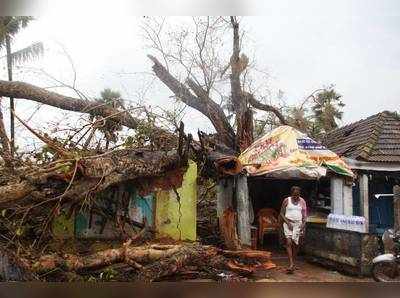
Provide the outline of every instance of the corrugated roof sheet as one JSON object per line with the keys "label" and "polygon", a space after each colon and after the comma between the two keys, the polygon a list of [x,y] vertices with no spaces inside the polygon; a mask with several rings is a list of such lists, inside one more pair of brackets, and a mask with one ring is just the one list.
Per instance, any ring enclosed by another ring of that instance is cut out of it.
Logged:
{"label": "corrugated roof sheet", "polygon": [[331,132],[326,135],[323,142],[329,149],[342,156],[354,159],[369,161],[384,162],[400,162],[400,117],[394,113],[385,111],[337,129]]}

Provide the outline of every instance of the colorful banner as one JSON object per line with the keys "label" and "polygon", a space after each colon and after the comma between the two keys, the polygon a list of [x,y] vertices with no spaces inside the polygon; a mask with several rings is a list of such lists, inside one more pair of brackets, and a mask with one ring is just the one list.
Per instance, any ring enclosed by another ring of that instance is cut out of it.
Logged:
{"label": "colorful banner", "polygon": [[289,126],[280,126],[257,140],[239,156],[239,160],[250,175],[255,176],[262,175],[279,178],[296,178],[309,179],[318,178],[326,175],[327,168],[341,175],[354,176],[349,167],[340,159],[338,155],[294,128]]}

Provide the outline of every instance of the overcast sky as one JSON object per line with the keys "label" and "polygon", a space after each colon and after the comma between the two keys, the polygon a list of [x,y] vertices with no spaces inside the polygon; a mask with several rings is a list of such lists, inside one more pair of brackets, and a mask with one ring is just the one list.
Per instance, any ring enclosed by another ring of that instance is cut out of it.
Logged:
{"label": "overcast sky", "polygon": [[[242,18],[242,26],[246,31],[258,65],[268,70],[271,75],[270,86],[276,91],[280,89],[284,91],[287,101],[292,104],[298,102],[315,89],[328,84],[335,84],[345,103],[343,124],[358,120],[383,110],[399,111],[400,93],[400,1],[367,1],[353,2],[348,6],[345,1],[335,1],[327,7],[312,1],[291,1],[291,5],[282,0],[279,4],[268,4],[268,16],[246,17]],[[72,6],[62,8],[63,14],[42,15],[19,35],[13,47],[17,49],[36,41],[43,41],[46,49],[44,58],[40,61],[27,65],[27,67],[41,68],[63,82],[72,82],[73,74],[71,67],[59,44],[63,45],[72,59],[77,73],[76,83],[78,88],[91,96],[96,96],[102,89],[109,87],[120,90],[125,98],[135,99],[137,91],[144,87],[145,76],[140,73],[151,71],[151,64],[146,57],[146,51],[139,27],[142,18],[130,16],[106,16],[107,7],[102,7],[102,14],[92,15],[77,13]],[[60,113],[43,106],[32,119],[32,125],[44,128],[47,122],[61,119]],[[167,105],[171,103],[170,92],[160,83],[154,86],[147,95],[155,105]],[[51,81],[31,70],[25,68],[16,72],[15,79],[27,81],[42,86],[55,85]],[[200,129],[210,130],[210,123],[198,113],[190,112],[187,118],[189,127],[193,131]],[[35,105],[18,102],[17,111],[27,118]],[[5,64],[2,60],[0,74],[1,79],[6,79]]]}

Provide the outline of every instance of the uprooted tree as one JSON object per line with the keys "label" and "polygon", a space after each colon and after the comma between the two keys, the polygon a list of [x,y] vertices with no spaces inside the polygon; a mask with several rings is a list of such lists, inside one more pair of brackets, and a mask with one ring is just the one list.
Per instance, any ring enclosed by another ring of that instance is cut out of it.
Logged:
{"label": "uprooted tree", "polygon": [[[251,89],[251,63],[246,55],[241,51],[242,45],[242,33],[240,29],[240,23],[237,17],[231,17],[227,19],[221,17],[215,18],[193,18],[193,24],[181,29],[176,29],[169,32],[163,32],[165,24],[164,20],[160,21],[153,19],[144,23],[143,29],[152,49],[156,51],[158,58],[153,55],[147,55],[153,63],[153,70],[155,75],[167,86],[177,99],[200,112],[210,120],[215,130],[218,141],[237,152],[246,149],[253,141],[253,109],[261,110],[273,113],[282,125],[287,123],[284,116],[279,108],[256,99],[256,95]],[[227,29],[232,31],[232,45],[230,58],[224,61],[224,53],[229,50],[224,45],[223,35]],[[162,33],[169,38],[166,43],[163,38]],[[216,101],[220,97],[220,102]]]}
{"label": "uprooted tree", "polygon": [[[193,267],[197,273],[216,278],[219,270],[227,270],[235,273],[237,277],[251,275],[256,268],[268,269],[274,266],[269,260],[269,254],[265,252],[233,252],[216,250],[212,247],[197,245],[159,246],[141,246],[126,244],[120,248],[101,251],[90,256],[70,255],[65,254],[41,256],[37,251],[31,251],[34,247],[41,248],[41,240],[46,239],[49,224],[66,202],[75,207],[91,201],[96,194],[122,182],[168,175],[169,171],[186,165],[189,155],[188,151],[190,147],[195,148],[199,144],[191,144],[191,135],[184,135],[182,124],[178,134],[172,134],[151,124],[151,129],[147,130],[148,144],[141,147],[134,146],[108,150],[83,146],[77,146],[79,142],[72,138],[62,141],[35,130],[16,115],[16,117],[28,131],[44,142],[52,154],[52,159],[39,161],[25,160],[9,155],[9,142],[0,113],[0,134],[2,149],[1,153],[4,164],[0,169],[1,173],[0,188],[0,207],[2,211],[1,231],[6,244],[30,257],[23,258],[6,249],[2,249],[0,256],[0,279],[13,280],[33,280],[40,275],[51,276],[52,271],[69,272],[79,275],[91,274],[117,264],[128,266],[133,273],[129,278],[149,281],[161,279],[173,274],[193,274]],[[89,114],[93,120],[92,129],[100,122],[112,121],[137,131],[149,125],[146,121],[135,117],[122,106],[115,107],[98,101],[93,101],[64,96],[23,82],[14,82],[0,81],[0,96],[12,96],[17,100],[24,99],[67,110]],[[34,236],[32,241],[24,242],[24,228],[29,229],[29,234]],[[250,265],[242,262],[250,259]],[[203,262],[210,257],[211,262]]]}
{"label": "uprooted tree", "polygon": [[[258,136],[263,133],[265,128],[271,128],[281,125],[290,125],[318,139],[324,133],[337,126],[336,121],[341,119],[343,104],[341,97],[335,90],[333,85],[326,86],[315,90],[301,102],[294,106],[278,102],[284,94],[280,89],[276,98],[271,100],[271,92],[265,83],[268,79],[268,74],[260,69],[245,53],[246,43],[245,32],[240,29],[240,20],[236,17],[198,17],[186,22],[181,26],[163,18],[146,18],[143,24],[142,29],[150,51],[155,53],[147,56],[153,63],[153,71],[156,77],[173,93],[175,98],[190,107],[198,111],[208,118],[215,129],[217,141],[238,153],[244,150],[253,140],[253,135]],[[258,111],[267,112],[258,115]]]}

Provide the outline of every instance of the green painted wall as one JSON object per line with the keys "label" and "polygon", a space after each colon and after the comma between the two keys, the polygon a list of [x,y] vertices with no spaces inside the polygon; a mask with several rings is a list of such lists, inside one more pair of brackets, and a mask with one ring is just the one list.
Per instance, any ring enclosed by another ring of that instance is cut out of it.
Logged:
{"label": "green painted wall", "polygon": [[66,210],[62,210],[61,214],[56,217],[55,218],[52,224],[52,229],[53,235],[57,238],[61,239],[68,238],[72,238],[74,235],[74,216],[72,216],[68,219],[66,216]]}
{"label": "green painted wall", "polygon": [[190,160],[188,169],[184,176],[182,186],[177,191],[181,200],[179,204],[177,196],[173,190],[167,191],[160,191],[156,193],[156,224],[157,238],[170,237],[176,240],[183,240],[196,241],[196,214],[197,192],[197,164]]}

